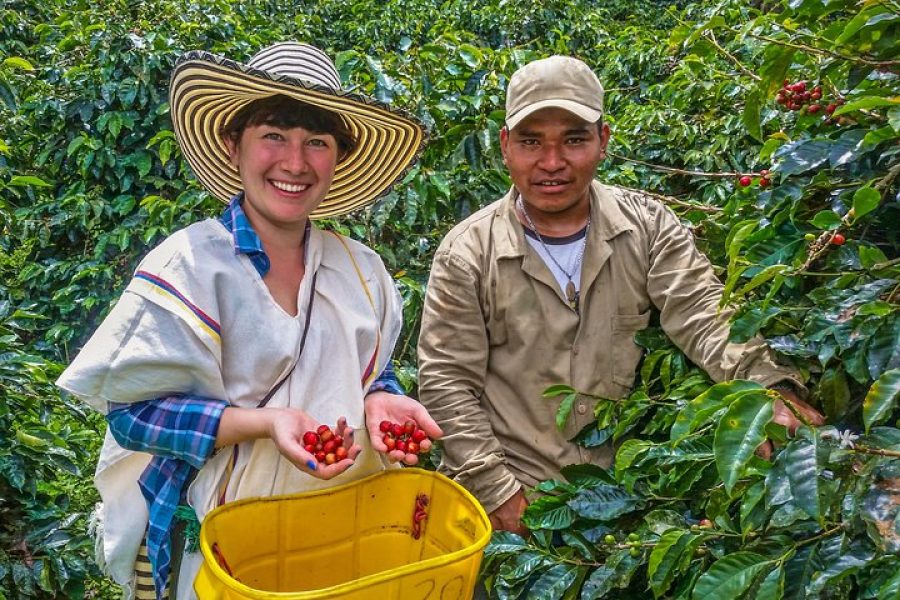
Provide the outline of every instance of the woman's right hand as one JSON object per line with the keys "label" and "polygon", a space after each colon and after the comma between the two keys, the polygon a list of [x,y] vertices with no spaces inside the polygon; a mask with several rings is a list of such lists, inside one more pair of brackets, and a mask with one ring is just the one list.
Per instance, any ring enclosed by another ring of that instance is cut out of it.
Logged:
{"label": "woman's right hand", "polygon": [[351,467],[361,450],[360,446],[354,443],[353,429],[347,426],[345,417],[340,417],[333,431],[344,439],[343,444],[347,451],[347,457],[330,465],[318,463],[315,456],[304,449],[303,436],[307,431],[316,431],[320,424],[305,412],[295,408],[248,408],[228,407],[223,412],[216,440],[216,447],[218,448],[254,439],[268,438],[272,440],[281,455],[299,469],[325,481],[334,477]]}

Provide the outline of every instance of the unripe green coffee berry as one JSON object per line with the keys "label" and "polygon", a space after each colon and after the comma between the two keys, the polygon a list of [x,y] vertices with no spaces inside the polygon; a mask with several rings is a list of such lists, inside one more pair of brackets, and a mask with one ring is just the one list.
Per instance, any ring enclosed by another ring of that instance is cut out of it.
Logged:
{"label": "unripe green coffee berry", "polygon": [[628,540],[631,541],[640,541],[640,537],[637,533],[633,532],[628,535]]}
{"label": "unripe green coffee berry", "polygon": [[637,557],[641,556],[641,552],[640,548],[636,547],[632,547],[630,550],[630,555],[633,557]]}
{"label": "unripe green coffee berry", "polygon": [[613,535],[609,534],[607,534],[604,538],[604,542],[609,545],[612,545],[616,543],[616,539]]}

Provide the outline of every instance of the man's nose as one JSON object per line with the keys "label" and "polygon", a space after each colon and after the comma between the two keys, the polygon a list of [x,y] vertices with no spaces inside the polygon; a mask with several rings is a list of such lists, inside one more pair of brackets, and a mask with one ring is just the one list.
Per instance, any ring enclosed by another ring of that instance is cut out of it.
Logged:
{"label": "man's nose", "polygon": [[548,145],[543,147],[539,159],[538,166],[542,169],[548,172],[558,171],[564,167],[565,161],[561,149],[554,145]]}

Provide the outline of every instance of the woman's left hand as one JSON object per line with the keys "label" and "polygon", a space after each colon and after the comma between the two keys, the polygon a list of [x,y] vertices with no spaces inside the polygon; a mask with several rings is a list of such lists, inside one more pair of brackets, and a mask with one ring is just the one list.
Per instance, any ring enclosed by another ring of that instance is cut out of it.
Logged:
{"label": "woman's left hand", "polygon": [[395,423],[402,424],[409,420],[415,421],[418,427],[429,437],[420,444],[421,451],[427,451],[431,446],[430,440],[439,439],[444,433],[431,417],[426,409],[416,400],[404,395],[398,395],[383,391],[368,393],[365,400],[366,425],[373,448],[379,452],[386,453],[392,461],[401,461],[408,465],[414,465],[418,463],[418,454],[403,452],[395,449],[389,451],[383,440],[384,435],[379,428],[381,422],[386,420]]}

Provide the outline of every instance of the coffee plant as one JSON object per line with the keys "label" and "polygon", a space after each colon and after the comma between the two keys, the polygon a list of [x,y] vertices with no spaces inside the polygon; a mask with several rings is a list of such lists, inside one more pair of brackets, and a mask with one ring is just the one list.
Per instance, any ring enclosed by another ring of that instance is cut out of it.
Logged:
{"label": "coffee plant", "polygon": [[[546,0],[538,3],[404,0],[237,1],[9,0],[0,7],[0,599],[117,597],[93,560],[90,512],[97,499],[89,480],[104,431],[103,419],[54,389],[54,379],[106,313],[146,251],[169,233],[221,209],[193,179],[173,137],[166,95],[170,70],[180,52],[197,47],[241,60],[275,40],[313,41],[332,55],[347,86],[410,111],[430,126],[429,144],[405,180],[373,207],[325,225],[367,242],[383,256],[404,298],[405,328],[395,355],[401,381],[414,391],[418,324],[431,256],[443,234],[460,219],[502,195],[510,185],[497,148],[506,83],[516,67],[551,53],[577,54],[595,68],[607,89],[606,106],[614,137],[598,175],[604,182],[654,192],[680,215],[726,284],[722,308],[731,314],[734,341],[760,335],[807,380],[811,400],[828,418],[824,428],[802,427],[792,439],[770,421],[773,397],[749,381],[712,384],[656,327],[637,334],[646,352],[633,391],[624,399],[599,398],[558,381],[547,393],[562,425],[579,394],[594,400],[597,421],[572,443],[618,445],[614,467],[571,465],[562,480],[541,483],[525,516],[529,538],[498,532],[487,549],[482,576],[491,597],[502,598],[900,598],[900,488],[898,264],[900,98],[897,0],[785,0],[738,2]],[[763,439],[775,440],[776,451],[768,462],[753,453]]]}

